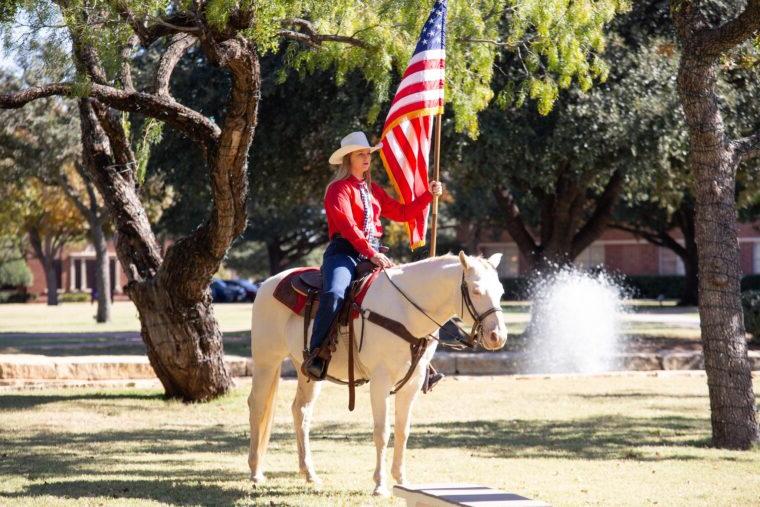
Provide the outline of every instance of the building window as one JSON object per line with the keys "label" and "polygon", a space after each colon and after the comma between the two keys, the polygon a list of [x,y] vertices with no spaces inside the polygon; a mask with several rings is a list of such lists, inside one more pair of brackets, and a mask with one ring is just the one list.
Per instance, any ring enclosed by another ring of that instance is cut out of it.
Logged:
{"label": "building window", "polygon": [[659,275],[684,275],[685,271],[683,262],[679,256],[669,249],[660,247],[658,248],[659,254]]}
{"label": "building window", "polygon": [[575,259],[574,264],[580,269],[592,269],[603,265],[605,261],[605,250],[603,245],[593,244],[587,248]]}
{"label": "building window", "polygon": [[498,244],[494,245],[481,245],[480,248],[486,258],[496,253],[502,253],[502,258],[497,268],[497,271],[500,278],[513,278],[519,276],[519,251],[516,245],[512,244]]}

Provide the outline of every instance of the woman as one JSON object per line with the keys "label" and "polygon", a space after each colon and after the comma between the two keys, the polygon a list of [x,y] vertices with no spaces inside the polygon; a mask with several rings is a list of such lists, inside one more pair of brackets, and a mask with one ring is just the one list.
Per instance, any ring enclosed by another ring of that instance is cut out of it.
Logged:
{"label": "woman", "polygon": [[371,153],[379,149],[381,145],[372,147],[363,132],[353,132],[342,139],[340,148],[331,155],[329,162],[340,167],[327,187],[324,201],[330,242],[324,254],[322,267],[323,287],[319,297],[319,307],[315,318],[310,344],[310,351],[302,367],[303,373],[317,380],[324,378],[324,360],[316,355],[339,311],[347,290],[355,277],[357,263],[368,258],[376,266],[384,268],[391,267],[392,263],[380,250],[379,238],[382,234],[381,216],[397,221],[403,221],[420,211],[432,201],[434,195],[442,195],[442,185],[436,181],[430,181],[430,190],[409,204],[401,204],[389,196],[379,185],[372,182],[369,189],[365,180],[370,168]]}

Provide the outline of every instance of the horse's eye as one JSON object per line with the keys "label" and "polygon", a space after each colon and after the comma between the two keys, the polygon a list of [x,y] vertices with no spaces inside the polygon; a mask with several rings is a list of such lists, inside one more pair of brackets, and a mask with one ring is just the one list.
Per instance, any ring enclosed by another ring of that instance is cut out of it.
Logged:
{"label": "horse's eye", "polygon": [[478,285],[474,285],[473,290],[473,294],[478,295],[484,295],[485,293],[485,291]]}

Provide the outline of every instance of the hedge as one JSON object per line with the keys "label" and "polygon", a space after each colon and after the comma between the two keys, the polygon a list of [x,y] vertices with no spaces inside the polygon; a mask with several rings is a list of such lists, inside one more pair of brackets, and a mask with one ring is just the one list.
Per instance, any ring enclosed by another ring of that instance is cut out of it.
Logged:
{"label": "hedge", "polygon": [[67,292],[59,295],[59,302],[63,303],[68,302],[86,302],[91,300],[91,294],[87,292]]}
{"label": "hedge", "polygon": [[[621,275],[616,277],[631,298],[648,299],[655,299],[661,295],[666,299],[679,299],[683,293],[686,277],[665,275],[661,276],[651,275]],[[501,280],[505,293],[504,300],[523,300],[530,297],[530,283],[526,277],[502,278]],[[751,274],[743,277],[741,281],[741,291],[760,291],[760,274]]]}
{"label": "hedge", "polygon": [[33,278],[31,272],[27,266],[26,261],[21,259],[0,263],[0,287],[13,287],[28,286],[32,285]]}
{"label": "hedge", "polygon": [[9,290],[7,291],[0,291],[0,304],[13,303],[26,303],[37,298],[35,294],[21,292],[14,290]]}

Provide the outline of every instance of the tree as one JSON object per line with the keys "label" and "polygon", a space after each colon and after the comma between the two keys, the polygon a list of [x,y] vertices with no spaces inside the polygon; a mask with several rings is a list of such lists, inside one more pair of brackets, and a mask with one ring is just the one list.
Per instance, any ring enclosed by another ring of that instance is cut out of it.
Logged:
{"label": "tree", "polygon": [[[37,101],[26,108],[14,111],[9,114],[0,139],[0,151],[13,160],[13,167],[5,172],[3,180],[34,178],[45,185],[59,188],[70,200],[87,223],[87,235],[95,251],[95,288],[97,295],[96,321],[102,323],[110,321],[111,308],[110,265],[107,248],[109,231],[107,210],[91,179],[82,167],[81,154],[81,138],[78,121],[73,117],[69,106],[57,98]],[[6,86],[20,87],[19,79],[7,79]],[[21,78],[20,82],[29,81],[29,69],[26,78]]]}
{"label": "tree", "polygon": [[[327,243],[321,191],[331,176],[331,169],[327,159],[343,135],[354,129],[372,130],[365,117],[373,104],[368,83],[356,74],[348,76],[345,85],[338,85],[330,71],[317,71],[307,76],[288,71],[284,51],[261,58],[262,75],[273,76],[262,81],[262,101],[257,133],[250,150],[250,164],[259,170],[249,172],[249,184],[253,197],[248,204],[249,223],[241,238],[233,246],[225,263],[237,271],[259,275],[277,273],[300,261],[316,248]],[[208,201],[208,189],[199,175],[203,172],[202,162],[193,156],[191,142],[170,133],[152,150],[148,172],[167,175],[167,181],[177,186],[190,177],[193,186],[185,184],[181,196],[157,226],[169,237],[186,232],[195,217],[204,212],[203,204]],[[227,93],[229,86],[220,72],[211,72],[207,67],[189,66],[180,63],[175,73],[173,91],[182,102],[203,110],[213,111]],[[203,58],[192,51],[188,56]]]}
{"label": "tree", "polygon": [[[689,191],[685,190],[675,208],[670,207],[659,201],[640,203],[625,207],[617,212],[616,216],[619,221],[614,222],[611,226],[615,228],[629,232],[644,239],[654,245],[671,250],[681,259],[684,267],[685,284],[679,304],[693,306],[698,305],[698,260],[695,236],[695,214],[693,198]],[[673,230],[679,230],[683,237],[682,242],[674,236]]]}
{"label": "tree", "polygon": [[[0,95],[0,108],[17,108],[39,98],[55,95],[78,97],[86,166],[109,208],[117,233],[117,254],[128,275],[127,292],[139,310],[142,326],[141,332],[151,362],[168,396],[203,401],[227,391],[231,380],[222,360],[221,334],[212,313],[208,285],[234,239],[244,230],[246,221],[247,159],[256,126],[261,88],[260,56],[288,40],[290,60],[299,70],[334,69],[340,83],[351,70],[359,70],[371,84],[378,102],[386,97],[393,67],[403,68],[430,7],[426,2],[370,1],[360,10],[350,0],[289,2],[281,1],[265,2],[210,0],[197,2],[56,0],[72,44],[78,79],[59,81]],[[450,44],[447,59],[447,90],[460,128],[476,132],[476,113],[491,100],[490,82],[499,20],[506,14],[515,23],[514,44],[556,53],[562,86],[570,86],[574,79],[589,85],[593,76],[603,74],[601,65],[586,62],[603,46],[603,26],[624,3],[614,0],[548,8],[530,2],[482,1],[452,3],[449,20]],[[156,118],[194,141],[205,161],[211,185],[212,201],[206,221],[190,234],[177,240],[163,256],[138,198],[135,154],[117,110]],[[183,53],[198,43],[208,62],[229,74],[232,85],[221,115],[211,117],[174,100],[170,90],[171,75]],[[148,49],[155,44],[162,47],[150,87],[135,87],[130,64],[137,48]],[[553,103],[551,77],[555,71],[553,65],[533,87],[544,108]],[[32,16],[50,11],[41,9],[27,12]],[[44,19],[38,25],[54,24]]]}
{"label": "tree", "polygon": [[[659,141],[676,122],[676,104],[668,78],[675,70],[676,59],[661,48],[667,41],[660,38],[661,26],[650,27],[650,4],[639,4],[632,13],[617,21],[609,37],[608,58],[616,62],[606,83],[585,94],[574,91],[561,92],[551,113],[544,117],[529,109],[501,109],[506,105],[497,101],[480,115],[481,137],[475,144],[461,137],[455,153],[446,158],[457,158],[456,169],[452,171],[456,215],[473,221],[485,217],[499,228],[506,229],[533,270],[546,271],[570,263],[603,233],[621,196],[633,190],[656,169],[652,163],[668,149]],[[512,73],[521,71],[522,61],[505,57],[495,88],[501,87],[500,80],[512,80]]]}
{"label": "tree", "polygon": [[736,174],[739,164],[760,155],[760,130],[739,138],[731,138],[726,134],[718,90],[718,71],[722,60],[733,57],[741,46],[756,37],[760,26],[760,0],[751,0],[735,15],[705,10],[700,2],[688,0],[671,1],[671,10],[682,52],[678,72],[677,87],[688,130],[690,144],[688,163],[694,178],[694,190],[696,205],[696,238],[699,260],[699,307],[702,337],[711,407],[712,439],[715,446],[723,448],[748,449],[760,438],[740,300],[740,281],[741,275],[736,227],[737,212],[735,198]]}
{"label": "tree", "polygon": [[31,177],[17,182],[14,186],[4,185],[0,202],[0,214],[18,224],[18,228],[26,234],[33,253],[43,267],[46,279],[47,295],[47,305],[58,305],[58,274],[56,263],[65,245],[82,239],[85,231],[82,217],[63,192],[56,188],[46,186]]}

